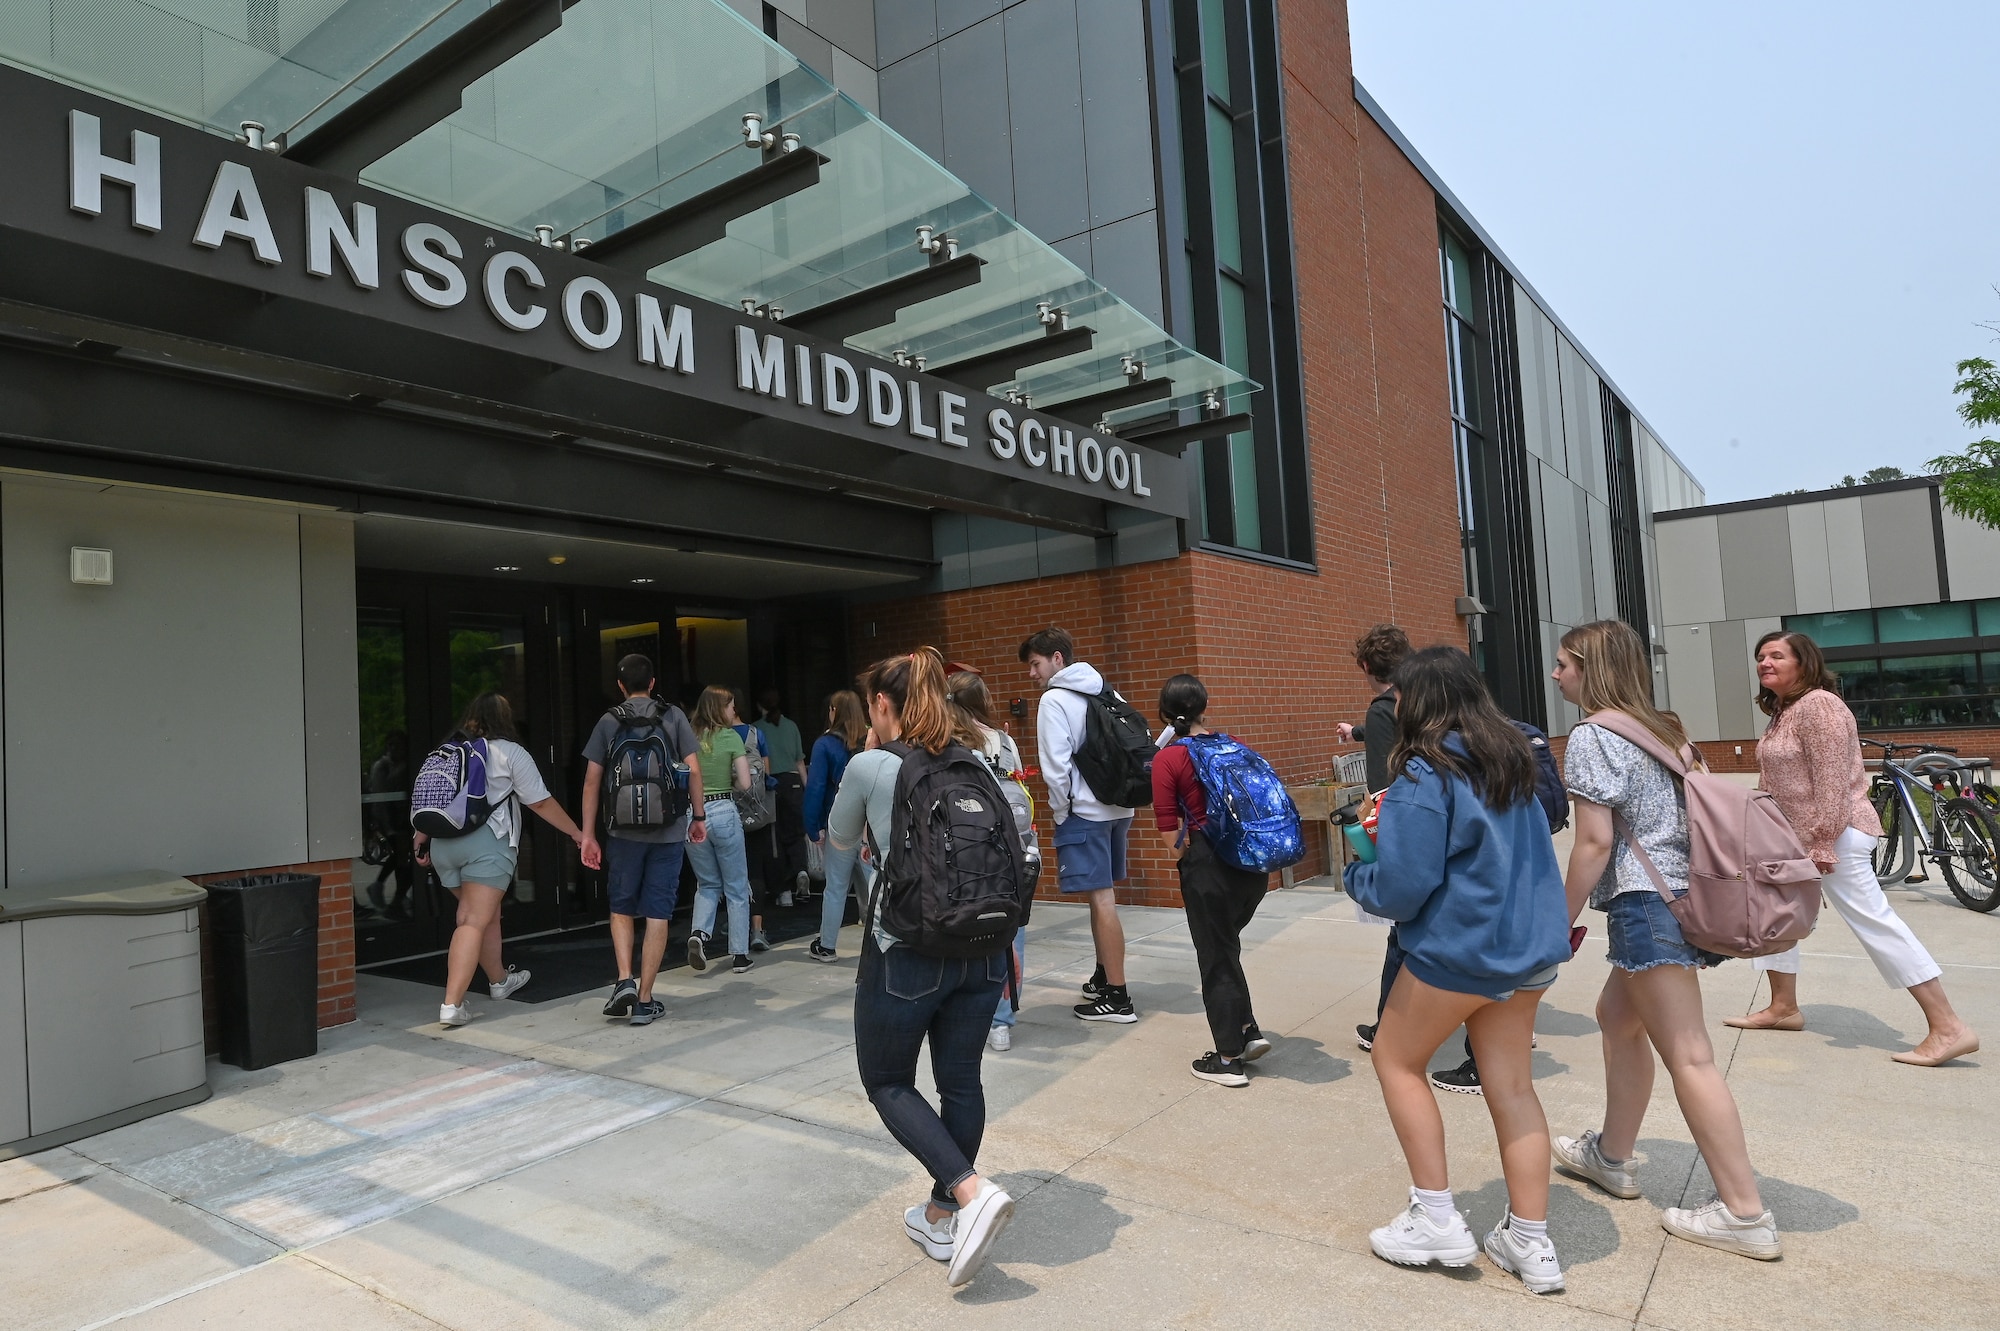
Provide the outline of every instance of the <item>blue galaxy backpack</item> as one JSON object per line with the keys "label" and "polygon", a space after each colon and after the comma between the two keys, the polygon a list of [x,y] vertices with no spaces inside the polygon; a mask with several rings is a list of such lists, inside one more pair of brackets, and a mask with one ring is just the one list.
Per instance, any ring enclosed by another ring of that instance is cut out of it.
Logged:
{"label": "blue galaxy backpack", "polygon": [[1221,860],[1247,872],[1271,873],[1299,862],[1306,855],[1300,816],[1282,781],[1264,758],[1238,740],[1223,734],[1183,737],[1177,741],[1187,749],[1207,799],[1205,834]]}

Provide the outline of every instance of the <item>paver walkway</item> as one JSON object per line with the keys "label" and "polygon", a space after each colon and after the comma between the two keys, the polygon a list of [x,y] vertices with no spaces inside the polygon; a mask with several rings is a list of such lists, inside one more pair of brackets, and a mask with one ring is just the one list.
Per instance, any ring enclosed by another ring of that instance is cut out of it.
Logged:
{"label": "paver walkway", "polygon": [[[1718,1046],[1789,1249],[1783,1262],[1760,1265],[1667,1238],[1657,1208],[1710,1194],[1663,1074],[1643,1138],[1645,1199],[1625,1203],[1557,1178],[1550,1225],[1570,1279],[1567,1293],[1538,1299],[1484,1262],[1455,1275],[1390,1267],[1369,1254],[1365,1235],[1401,1205],[1408,1180],[1353,1025],[1371,1016],[1383,936],[1334,891],[1274,892],[1248,935],[1247,965],[1273,1051],[1241,1092],[1196,1081],[1186,1064],[1207,1047],[1188,936],[1177,911],[1127,911],[1138,1025],[1085,1025],[1067,1012],[1091,959],[1084,911],[1039,906],[1029,948],[1030,985],[1014,1051],[986,1059],[991,1119],[981,1166],[1014,1190],[1020,1210],[985,1273],[959,1294],[901,1232],[900,1213],[926,1186],[860,1095],[849,1046],[852,966],[812,964],[800,944],[772,953],[749,975],[675,973],[661,988],[669,1016],[643,1030],[600,1018],[601,997],[480,1005],[482,1019],[456,1033],[435,1026],[436,993],[397,981],[363,978],[360,1023],[324,1034],[317,1058],[252,1074],[217,1066],[210,1102],[0,1167],[0,1326],[7,1328],[460,1328],[471,1331],[622,1327],[1353,1327],[1990,1328],[2000,1324],[2000,1282],[1989,1252],[2000,1218],[2000,918],[1970,914],[1940,895],[1895,894],[1899,910],[1945,963],[1948,989],[1994,1051],[1941,1071],[1901,1068],[1886,1057],[1922,1033],[1915,1004],[1884,985],[1831,914],[1807,953],[1807,1034],[1739,1034],[1718,1019],[1752,1005],[1752,970],[1731,962],[1703,980]],[[1542,1006],[1536,1081],[1556,1132],[1592,1127],[1602,1102],[1601,1062],[1591,1006],[1605,972],[1601,924]],[[1506,1200],[1481,1100],[1443,1095],[1460,1203],[1482,1234]]]}

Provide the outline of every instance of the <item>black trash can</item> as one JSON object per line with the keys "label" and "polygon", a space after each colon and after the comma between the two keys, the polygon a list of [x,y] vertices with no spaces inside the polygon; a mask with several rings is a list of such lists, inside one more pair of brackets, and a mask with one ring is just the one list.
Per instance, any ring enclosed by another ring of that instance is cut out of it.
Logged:
{"label": "black trash can", "polygon": [[286,873],[247,876],[208,883],[208,910],[222,1061],[241,1068],[257,1069],[317,1053],[319,878],[315,875]]}

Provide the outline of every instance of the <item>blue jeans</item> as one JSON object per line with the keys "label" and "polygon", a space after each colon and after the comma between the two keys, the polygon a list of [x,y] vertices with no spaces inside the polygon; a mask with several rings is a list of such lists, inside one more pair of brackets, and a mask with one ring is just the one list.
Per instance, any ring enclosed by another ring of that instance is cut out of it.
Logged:
{"label": "blue jeans", "polygon": [[[1016,1006],[1009,1000],[1004,983],[992,1024],[1012,1028],[1016,1024],[1017,1016]],[[1024,977],[1025,926],[1017,930],[1013,944],[1013,953],[1016,977]]]}
{"label": "blue jeans", "polygon": [[[950,1190],[975,1172],[974,1164],[983,1136],[986,1103],[979,1071],[997,996],[1005,975],[1006,953],[970,960],[947,960],[923,956],[903,945],[884,953],[871,936],[863,935],[854,1014],[857,1066],[863,1087],[891,1135],[934,1177],[933,1201],[951,1210],[958,1206]],[[915,1087],[918,1056],[927,1036],[940,1108],[935,1110]]]}
{"label": "blue jeans", "polygon": [[836,848],[830,834],[822,832],[825,872],[822,900],[822,915],[819,938],[821,946],[830,951],[836,948],[852,880],[865,875],[858,865],[859,845],[843,850]]}
{"label": "blue jeans", "polygon": [[744,835],[739,813],[727,795],[707,803],[707,838],[701,843],[688,842],[687,852],[698,882],[692,922],[693,931],[713,937],[719,898],[727,896],[729,924],[729,949],[732,955],[747,955],[749,940],[750,892]]}

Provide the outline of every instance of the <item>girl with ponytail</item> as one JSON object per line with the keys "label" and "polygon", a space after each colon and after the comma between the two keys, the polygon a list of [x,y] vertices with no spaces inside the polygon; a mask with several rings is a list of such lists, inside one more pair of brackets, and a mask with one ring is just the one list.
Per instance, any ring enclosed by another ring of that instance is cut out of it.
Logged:
{"label": "girl with ponytail", "polygon": [[[981,1268],[993,1241],[1012,1215],[1013,1199],[974,1168],[985,1125],[985,1102],[980,1063],[1010,961],[1006,949],[985,957],[950,959],[920,954],[881,928],[879,891],[864,912],[854,1015],[857,1065],[863,1087],[891,1135],[925,1167],[935,1181],[928,1200],[905,1211],[905,1233],[931,1257],[948,1263],[948,1284],[963,1285]],[[835,851],[853,851],[867,838],[877,848],[891,843],[897,782],[906,751],[942,754],[954,744],[955,719],[942,654],[922,646],[912,653],[879,661],[863,672],[858,681],[870,724],[868,747],[849,762],[828,818],[828,833]],[[926,1038],[940,1104],[935,1108],[916,1087],[916,1068]]]}

